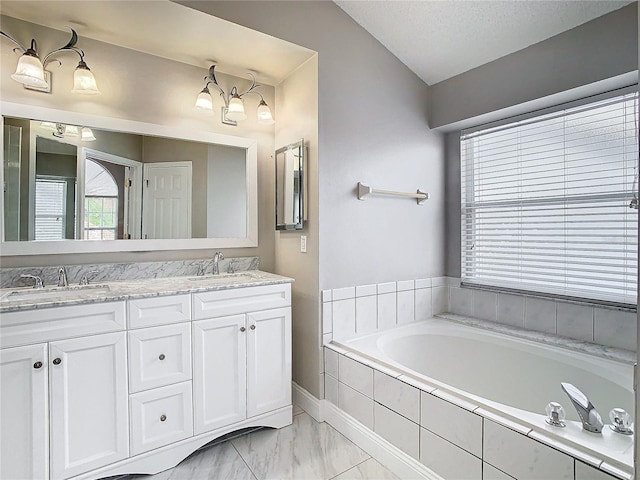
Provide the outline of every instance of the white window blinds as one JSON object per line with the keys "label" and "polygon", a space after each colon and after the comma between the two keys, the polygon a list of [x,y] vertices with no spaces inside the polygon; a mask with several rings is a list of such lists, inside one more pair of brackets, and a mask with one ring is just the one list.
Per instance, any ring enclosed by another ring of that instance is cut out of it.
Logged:
{"label": "white window blinds", "polygon": [[57,240],[65,238],[66,213],[66,181],[62,180],[48,179],[40,177],[36,179],[35,212],[35,240]]}
{"label": "white window blinds", "polygon": [[492,286],[636,305],[638,253],[637,241],[638,213],[636,200],[638,167],[638,96],[636,92],[527,119],[493,128],[462,133],[461,141],[462,281],[466,284]]}

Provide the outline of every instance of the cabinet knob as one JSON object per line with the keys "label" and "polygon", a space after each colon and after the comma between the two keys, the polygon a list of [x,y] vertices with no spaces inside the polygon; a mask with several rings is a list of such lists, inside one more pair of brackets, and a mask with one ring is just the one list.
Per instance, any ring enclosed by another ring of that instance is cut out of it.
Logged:
{"label": "cabinet knob", "polygon": [[53,364],[55,365],[59,365],[61,363],[61,359],[60,358],[56,358],[53,360]]}
{"label": "cabinet knob", "polygon": [[240,332],[245,332],[246,330],[247,329],[243,326],[244,327],[240,327]]}
{"label": "cabinet knob", "polygon": [[160,420],[163,422],[166,421],[167,418],[166,415],[165,416],[164,414],[160,416]]}
{"label": "cabinet knob", "polygon": [[33,367],[36,369],[40,369],[43,365],[43,363],[39,361],[38,361],[34,363]]}
{"label": "cabinet knob", "polygon": [[165,354],[160,354],[158,358],[159,358],[159,360],[163,361],[166,357],[165,358]]}
{"label": "cabinet knob", "polygon": [[255,330],[256,329],[256,325],[254,324],[250,326],[251,331],[252,330]]}

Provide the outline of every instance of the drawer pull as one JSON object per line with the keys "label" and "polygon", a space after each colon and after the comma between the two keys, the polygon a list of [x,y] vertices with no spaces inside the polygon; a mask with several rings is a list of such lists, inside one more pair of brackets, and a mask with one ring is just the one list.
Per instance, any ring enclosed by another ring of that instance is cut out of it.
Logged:
{"label": "drawer pull", "polygon": [[33,367],[36,369],[40,369],[43,365],[43,363],[39,361],[38,361],[34,363]]}
{"label": "drawer pull", "polygon": [[250,326],[251,331],[252,330],[255,330],[256,329],[256,325],[254,324]]}
{"label": "drawer pull", "polygon": [[160,420],[163,422],[166,421],[167,418],[166,415],[165,416],[164,414],[160,416]]}
{"label": "drawer pull", "polygon": [[63,361],[59,358],[55,358],[53,361],[54,366],[55,365],[57,365],[61,364],[61,361]]}
{"label": "drawer pull", "polygon": [[240,332],[245,332],[246,330],[247,329],[243,326],[244,327],[240,327]]}
{"label": "drawer pull", "polygon": [[166,357],[165,358],[165,354],[160,354],[158,358],[159,358],[159,360],[163,361]]}

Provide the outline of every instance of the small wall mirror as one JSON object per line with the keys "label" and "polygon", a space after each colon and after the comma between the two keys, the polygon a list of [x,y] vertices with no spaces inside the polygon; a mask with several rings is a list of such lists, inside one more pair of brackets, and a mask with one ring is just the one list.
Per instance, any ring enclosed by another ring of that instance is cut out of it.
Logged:
{"label": "small wall mirror", "polygon": [[301,140],[276,150],[275,162],[276,182],[276,230],[303,230],[304,222],[304,170],[306,151],[303,138]]}

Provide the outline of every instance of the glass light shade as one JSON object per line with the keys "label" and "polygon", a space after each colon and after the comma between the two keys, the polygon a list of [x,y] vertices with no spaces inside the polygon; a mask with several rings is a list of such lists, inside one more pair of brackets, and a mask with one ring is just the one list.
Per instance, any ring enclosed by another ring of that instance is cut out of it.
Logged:
{"label": "glass light shade", "polygon": [[245,113],[242,99],[239,96],[235,95],[229,101],[228,111],[226,115],[227,118],[233,121],[241,121],[246,119],[247,117]]}
{"label": "glass light shade", "polygon": [[260,102],[257,111],[258,124],[270,125],[274,123],[274,119],[273,118],[269,106],[263,101]]}
{"label": "glass light shade", "polygon": [[87,127],[83,127],[81,130],[81,140],[84,141],[95,141],[96,139],[91,129]]}
{"label": "glass light shade", "polygon": [[77,126],[71,125],[66,125],[65,128],[64,135],[70,137],[78,137],[80,134],[79,128]]}
{"label": "glass light shade", "polygon": [[57,130],[56,125],[56,123],[43,121],[42,123],[41,121],[40,127],[43,129],[54,132]]}
{"label": "glass light shade", "polygon": [[205,87],[198,95],[196,100],[195,107],[197,109],[209,110],[213,110],[213,102],[209,90]]}
{"label": "glass light shade", "polygon": [[46,88],[48,85],[44,78],[44,71],[43,66],[39,58],[35,56],[27,54],[24,54],[19,58],[15,73],[10,77],[14,80],[25,85],[41,88]]}
{"label": "glass light shade", "polygon": [[100,94],[93,74],[82,60],[74,72],[74,85],[72,91],[74,93],[92,95]]}

